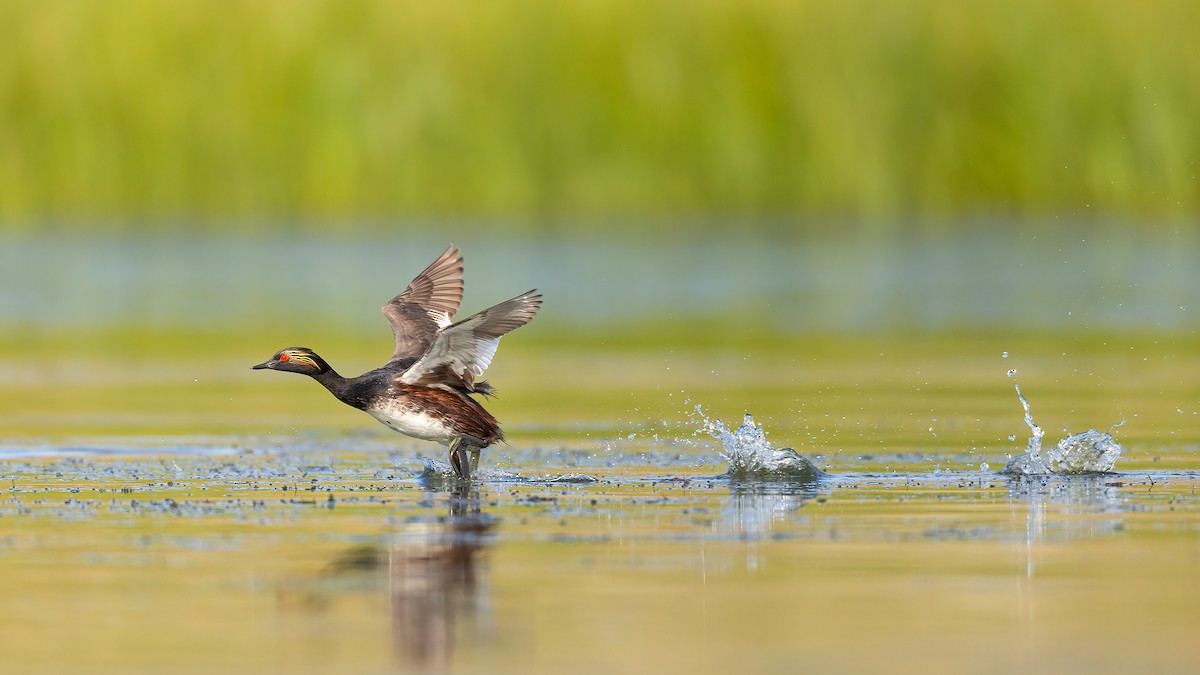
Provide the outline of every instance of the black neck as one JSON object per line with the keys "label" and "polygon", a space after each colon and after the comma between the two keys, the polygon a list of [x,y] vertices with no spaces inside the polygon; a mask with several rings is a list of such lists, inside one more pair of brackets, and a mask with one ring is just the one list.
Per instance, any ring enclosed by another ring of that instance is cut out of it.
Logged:
{"label": "black neck", "polygon": [[343,377],[330,367],[323,372],[310,376],[321,384],[338,398],[344,400],[344,395],[349,385],[349,380]]}
{"label": "black neck", "polygon": [[344,378],[331,368],[327,368],[324,372],[311,376],[332,393],[336,398],[353,407],[366,410],[375,398],[386,393],[391,372],[384,369],[378,369],[354,378]]}

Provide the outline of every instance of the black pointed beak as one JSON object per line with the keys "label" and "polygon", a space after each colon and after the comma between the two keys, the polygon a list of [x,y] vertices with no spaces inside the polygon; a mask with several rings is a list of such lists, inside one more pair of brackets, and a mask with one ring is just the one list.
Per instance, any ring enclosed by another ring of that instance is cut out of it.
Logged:
{"label": "black pointed beak", "polygon": [[252,366],[252,369],[265,369],[272,368],[273,361],[268,361]]}

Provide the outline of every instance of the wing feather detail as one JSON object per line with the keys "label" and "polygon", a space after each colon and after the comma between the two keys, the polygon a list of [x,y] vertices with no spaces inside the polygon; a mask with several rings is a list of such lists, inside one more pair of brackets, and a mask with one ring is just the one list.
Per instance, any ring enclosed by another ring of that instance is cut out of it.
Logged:
{"label": "wing feather detail", "polygon": [[451,326],[451,319],[460,306],[463,295],[463,259],[459,249],[451,243],[441,255],[412,280],[405,290],[382,307],[382,312],[388,320],[393,332],[396,346],[391,361],[417,358],[427,351],[441,330]]}
{"label": "wing feather detail", "polygon": [[[521,295],[477,313],[438,332],[427,350],[412,366],[398,376],[400,382],[406,384],[442,385],[469,391],[476,391],[476,378],[481,377],[492,361],[502,336],[524,325],[533,319],[542,304],[542,297],[534,289]],[[479,391],[487,391],[481,386]]]}

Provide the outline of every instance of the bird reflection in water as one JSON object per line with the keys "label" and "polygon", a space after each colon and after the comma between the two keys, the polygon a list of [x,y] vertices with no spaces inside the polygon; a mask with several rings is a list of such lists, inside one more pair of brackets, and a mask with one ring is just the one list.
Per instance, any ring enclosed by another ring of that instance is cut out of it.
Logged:
{"label": "bird reflection in water", "polygon": [[487,628],[488,590],[485,561],[480,554],[486,550],[497,519],[481,512],[478,488],[460,486],[450,493],[448,516],[406,524],[392,545],[357,547],[332,563],[331,574],[375,571],[386,575],[386,586],[389,597],[394,657],[398,665],[424,672],[445,672],[449,670],[457,639],[461,636],[474,636]]}

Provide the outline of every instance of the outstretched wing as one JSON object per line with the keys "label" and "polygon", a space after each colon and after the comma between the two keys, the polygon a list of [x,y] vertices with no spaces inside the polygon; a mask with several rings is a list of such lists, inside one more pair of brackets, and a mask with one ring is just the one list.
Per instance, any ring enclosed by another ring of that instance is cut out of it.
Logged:
{"label": "outstretched wing", "polygon": [[464,320],[441,330],[423,356],[399,376],[399,381],[406,384],[440,384],[475,391],[475,378],[482,376],[495,354],[501,337],[532,320],[541,306],[542,298],[534,289],[519,296],[479,312]]}
{"label": "outstretched wing", "polygon": [[463,295],[463,259],[458,248],[451,244],[438,258],[413,279],[404,291],[383,306],[381,311],[387,318],[394,334],[396,346],[391,361],[420,357],[434,341],[439,331],[451,325],[451,318],[459,308]]}

